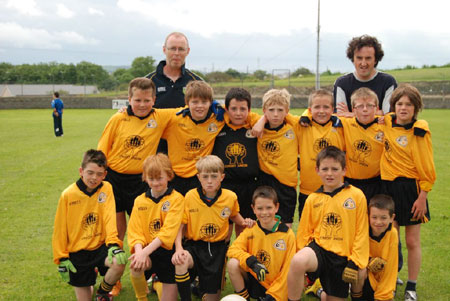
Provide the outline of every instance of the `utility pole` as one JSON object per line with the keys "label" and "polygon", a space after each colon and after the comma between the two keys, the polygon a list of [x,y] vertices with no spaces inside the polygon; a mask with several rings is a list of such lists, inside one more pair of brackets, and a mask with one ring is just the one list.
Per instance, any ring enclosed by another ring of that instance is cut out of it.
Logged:
{"label": "utility pole", "polygon": [[315,90],[320,89],[320,82],[319,63],[319,45],[320,45],[319,41],[320,37],[320,0],[318,0],[318,10],[317,29],[317,41],[316,60],[316,82],[315,87],[317,89]]}

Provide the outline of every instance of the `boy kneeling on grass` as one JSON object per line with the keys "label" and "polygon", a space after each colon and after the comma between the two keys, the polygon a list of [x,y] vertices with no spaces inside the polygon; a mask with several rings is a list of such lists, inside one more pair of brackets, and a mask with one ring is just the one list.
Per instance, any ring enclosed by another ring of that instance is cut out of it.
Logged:
{"label": "boy kneeling on grass", "polygon": [[254,191],[252,202],[252,208],[257,218],[257,225],[251,228],[245,229],[233,243],[229,249],[227,254],[230,259],[227,266],[230,279],[236,293],[248,300],[251,298],[267,301],[272,300],[287,300],[287,276],[289,269],[289,264],[296,250],[295,236],[292,230],[285,224],[281,222],[281,218],[276,213],[279,208],[278,198],[274,188],[267,186],[260,186]]}
{"label": "boy kneeling on grass", "polygon": [[368,265],[369,250],[367,204],[363,192],[359,189],[344,182],[345,168],[345,153],[332,145],[319,152],[316,161],[316,171],[321,179],[323,184],[317,191],[309,195],[306,201],[298,229],[297,238],[297,252],[292,259],[288,276],[288,300],[300,300],[304,283],[304,276],[306,272],[311,280],[319,278],[329,299],[338,300],[343,300],[348,297],[349,283],[355,284],[362,279],[363,269]]}
{"label": "boy kneeling on grass", "polygon": [[96,293],[96,300],[108,300],[112,299],[110,292],[123,273],[127,260],[126,254],[122,249],[122,242],[118,237],[116,223],[115,202],[111,184],[103,181],[106,175],[107,161],[103,152],[91,149],[85,153],[80,170],[80,179],[64,190],[59,200],[55,218],[52,242],[54,263],[58,265],[58,270],[63,280],[74,287],[77,300],[91,300],[94,286],[96,282],[97,273],[95,267],[104,278]]}
{"label": "boy kneeling on grass", "polygon": [[[240,226],[253,227],[254,220],[248,219],[243,219],[239,212],[239,207],[236,194],[229,190],[221,188],[221,183],[224,178],[224,165],[220,157],[209,155],[198,160],[196,166],[201,187],[189,191],[185,197],[185,209],[179,232],[175,241],[176,251],[171,260],[175,266],[175,278],[180,296],[182,301],[191,300],[190,279],[194,279],[196,273],[199,277],[199,287],[201,292],[205,293],[204,300],[219,300],[220,296],[227,245],[225,241],[228,235],[229,219]],[[185,230],[186,241],[182,246],[182,237]]]}

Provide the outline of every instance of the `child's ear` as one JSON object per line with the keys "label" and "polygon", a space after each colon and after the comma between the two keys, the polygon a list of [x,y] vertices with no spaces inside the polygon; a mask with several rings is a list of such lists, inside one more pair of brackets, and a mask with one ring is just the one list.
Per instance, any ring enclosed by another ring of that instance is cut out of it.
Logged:
{"label": "child's ear", "polygon": [[80,177],[82,177],[83,169],[82,167],[79,167],[79,171]]}
{"label": "child's ear", "polygon": [[222,173],[221,176],[221,181],[220,179],[221,183],[223,181],[225,177],[225,173]]}
{"label": "child's ear", "polygon": [[319,173],[319,169],[316,165],[315,170],[317,174]]}

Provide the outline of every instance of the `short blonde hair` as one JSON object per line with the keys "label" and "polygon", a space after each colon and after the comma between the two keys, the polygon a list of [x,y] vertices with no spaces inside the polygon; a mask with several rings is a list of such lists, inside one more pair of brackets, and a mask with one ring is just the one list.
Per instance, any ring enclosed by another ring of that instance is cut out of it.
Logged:
{"label": "short blonde hair", "polygon": [[334,103],[333,94],[329,91],[325,89],[319,89],[314,91],[309,95],[308,102],[308,106],[310,109],[312,105],[315,98],[322,97],[329,97],[331,106],[334,107]]}
{"label": "short blonde hair", "polygon": [[262,101],[262,108],[265,109],[269,107],[269,106],[278,105],[284,106],[287,109],[289,109],[290,103],[291,94],[285,89],[271,89],[264,94]]}
{"label": "short blonde hair", "polygon": [[165,172],[171,181],[174,177],[174,172],[170,161],[167,155],[161,153],[157,153],[159,154],[149,156],[145,160],[143,164],[143,168],[142,179],[145,181],[150,178],[159,178],[162,172]]}
{"label": "short blonde hair", "polygon": [[224,173],[224,165],[222,161],[218,156],[212,155],[208,155],[204,157],[202,157],[197,161],[196,166],[198,173],[207,172],[218,172],[222,174]]}
{"label": "short blonde hair", "polygon": [[206,100],[212,102],[213,98],[213,90],[209,84],[203,81],[199,80],[193,80],[195,81],[190,81],[186,87],[185,96],[185,102],[187,106],[192,98],[198,98]]}
{"label": "short blonde hair", "polygon": [[362,99],[365,100],[371,99],[375,100],[376,107],[378,108],[379,102],[378,96],[377,96],[375,92],[374,93],[371,89],[364,87],[363,87],[354,91],[351,96],[351,104],[352,108],[354,108],[356,100]]}

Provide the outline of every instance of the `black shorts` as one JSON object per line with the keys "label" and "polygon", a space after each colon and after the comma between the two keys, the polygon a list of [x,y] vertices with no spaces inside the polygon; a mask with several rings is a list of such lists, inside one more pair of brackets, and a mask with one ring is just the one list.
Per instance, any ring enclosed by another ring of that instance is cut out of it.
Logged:
{"label": "black shorts", "polygon": [[196,175],[192,177],[186,178],[180,177],[176,175],[175,176],[171,182],[170,182],[172,187],[178,192],[184,196],[185,196],[188,191],[192,189],[196,188],[200,186],[200,183],[197,176]]}
{"label": "black shorts", "polygon": [[374,301],[374,292],[373,288],[372,288],[368,277],[367,277],[364,283],[361,300]]}
{"label": "black shorts", "polygon": [[108,268],[105,264],[105,260],[108,255],[108,248],[104,244],[97,249],[89,251],[90,250],[82,250],[73,253],[69,253],[69,259],[77,270],[76,274],[69,271],[70,280],[69,284],[76,287],[82,287],[91,286],[95,285],[97,276],[95,269],[97,266],[99,274],[103,276],[107,273]]}
{"label": "black shorts", "polygon": [[264,298],[266,294],[266,288],[256,279],[254,277],[251,273],[247,272],[247,278],[245,281],[245,285],[250,296],[254,299]]}
{"label": "black shorts", "polygon": [[146,279],[150,278],[151,275],[155,273],[158,277],[159,281],[163,283],[168,283],[172,284],[175,283],[175,268],[171,261],[172,257],[174,253],[174,250],[167,250],[161,247],[156,250],[149,256],[151,261],[151,268],[145,272]]}
{"label": "black shorts", "polygon": [[120,212],[127,211],[128,215],[131,215],[132,209],[134,205],[134,200],[148,189],[147,183],[142,181],[142,174],[122,174],[108,168],[108,171],[105,180],[109,182],[113,186],[113,190],[115,199],[116,207],[116,212]]}
{"label": "black shorts", "polygon": [[234,192],[237,196],[240,209],[240,213],[243,218],[249,218],[256,219],[256,218],[251,207],[253,194],[255,190],[258,186],[258,183],[256,179],[250,179],[245,181],[243,180],[239,181],[225,180],[222,183],[222,188],[228,189]]}
{"label": "black shorts", "polygon": [[302,212],[307,199],[309,195],[303,194],[304,193],[299,193],[298,195],[298,199],[299,207],[298,205],[299,221],[301,218]]}
{"label": "black shorts", "polygon": [[203,241],[195,241],[189,240],[185,242],[185,248],[192,256],[194,263],[193,269],[189,270],[190,278],[193,279],[197,276],[199,276],[199,290],[204,293],[209,294],[216,294],[219,289],[220,291],[222,284],[222,280],[224,276],[224,267],[226,254],[228,247],[224,241],[215,242],[211,243]]}
{"label": "black shorts", "polygon": [[260,176],[260,184],[270,186],[276,191],[278,197],[279,207],[277,214],[281,216],[282,222],[287,223],[292,223],[295,212],[296,203],[297,197],[296,188],[285,185],[280,182],[273,176],[265,173],[261,171]]}
{"label": "black shorts", "polygon": [[[395,219],[400,226],[405,226],[419,224],[425,222],[422,220],[412,220],[413,215],[411,212],[412,207],[415,201],[417,200],[420,189],[417,180],[409,178],[400,177],[392,181],[387,181],[383,180],[383,192],[393,198],[395,205]],[[426,203],[427,212],[425,215],[428,220],[431,220],[430,214],[428,206],[428,199]]]}
{"label": "black shorts", "polygon": [[307,273],[309,278],[313,281],[318,278],[320,279],[323,289],[328,295],[343,298],[348,298],[349,284],[342,280],[342,274],[348,262],[347,258],[326,250],[321,247],[313,240],[307,247],[309,247],[315,252],[318,262],[318,267],[316,271]]}
{"label": "black shorts", "polygon": [[362,190],[365,196],[367,201],[367,206],[369,203],[371,198],[376,195],[379,194],[383,193],[381,177],[380,176],[368,179],[359,179],[345,178],[346,181],[350,184]]}

